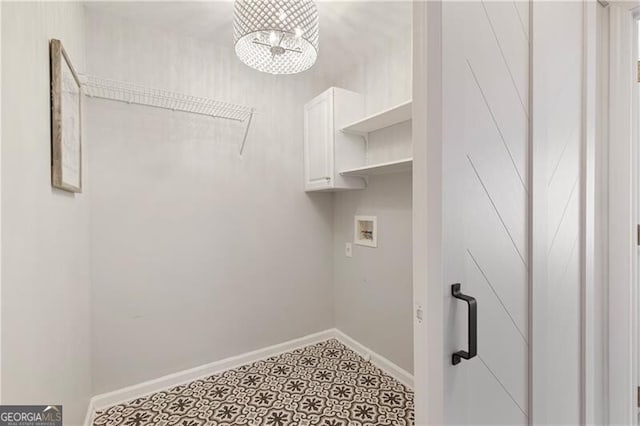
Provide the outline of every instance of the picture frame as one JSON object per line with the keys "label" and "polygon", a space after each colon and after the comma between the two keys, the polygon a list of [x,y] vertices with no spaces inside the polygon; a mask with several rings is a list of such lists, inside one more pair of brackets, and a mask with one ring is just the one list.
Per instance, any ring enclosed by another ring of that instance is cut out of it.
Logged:
{"label": "picture frame", "polygon": [[60,40],[52,39],[50,43],[51,121],[51,168],[52,186],[69,192],[82,193],[82,86],[73,66]]}
{"label": "picture frame", "polygon": [[377,216],[370,216],[356,215],[354,218],[354,244],[370,247],[377,247]]}

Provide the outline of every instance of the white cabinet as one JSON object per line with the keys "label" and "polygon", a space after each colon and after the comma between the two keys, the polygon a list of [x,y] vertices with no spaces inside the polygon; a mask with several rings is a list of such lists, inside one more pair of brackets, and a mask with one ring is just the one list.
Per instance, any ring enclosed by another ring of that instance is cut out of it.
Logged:
{"label": "white cabinet", "polygon": [[305,191],[327,191],[365,188],[366,183],[363,178],[355,176],[342,176],[339,172],[343,170],[361,167],[365,164],[366,145],[365,140],[357,135],[350,134],[340,131],[343,126],[363,116],[364,108],[364,100],[361,94],[334,87],[327,90],[306,104],[304,108],[304,145],[305,167]]}

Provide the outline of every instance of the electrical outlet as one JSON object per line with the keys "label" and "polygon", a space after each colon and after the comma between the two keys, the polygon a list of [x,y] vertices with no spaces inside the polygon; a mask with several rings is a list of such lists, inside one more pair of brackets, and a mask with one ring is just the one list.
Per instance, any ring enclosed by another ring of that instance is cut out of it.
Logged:
{"label": "electrical outlet", "polygon": [[346,243],[345,244],[345,256],[351,258],[353,253],[352,252],[352,243],[348,242]]}

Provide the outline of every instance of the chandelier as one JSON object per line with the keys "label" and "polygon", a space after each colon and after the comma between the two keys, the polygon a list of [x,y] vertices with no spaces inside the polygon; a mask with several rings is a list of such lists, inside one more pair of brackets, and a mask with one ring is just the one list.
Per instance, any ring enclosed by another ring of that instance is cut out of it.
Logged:
{"label": "chandelier", "polygon": [[319,25],[318,10],[313,0],[236,0],[234,8],[234,41],[236,54],[241,61],[256,70],[272,74],[295,74],[306,70],[314,64],[317,58],[319,41]]}

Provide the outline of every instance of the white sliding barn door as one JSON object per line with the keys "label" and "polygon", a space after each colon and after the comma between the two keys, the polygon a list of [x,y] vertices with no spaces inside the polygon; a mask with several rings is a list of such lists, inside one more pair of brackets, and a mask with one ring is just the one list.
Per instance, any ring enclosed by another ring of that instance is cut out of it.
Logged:
{"label": "white sliding barn door", "polygon": [[[584,1],[477,1],[435,1],[414,5],[413,169],[414,213],[414,295],[418,315],[414,326],[416,413],[416,425],[570,425],[585,424],[584,332],[580,321],[587,293],[583,291],[581,268],[586,256],[583,228],[587,222],[581,206],[585,197],[584,140],[587,109],[583,109],[585,45]],[[454,366],[451,354],[469,349],[468,304],[452,295],[451,285],[461,283],[461,292],[477,299],[477,355]]]}
{"label": "white sliding barn door", "polygon": [[[528,421],[528,343],[529,293],[528,278],[529,102],[529,2],[474,1],[470,2],[442,2],[442,106],[443,211],[444,317],[444,409],[445,423],[455,425],[526,425]],[[461,282],[461,292],[477,299],[477,357],[452,365],[451,354],[459,350],[467,350],[468,310],[466,303],[451,296],[450,286]]]}

